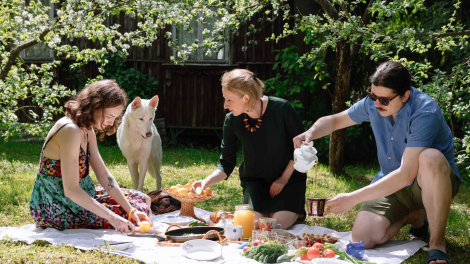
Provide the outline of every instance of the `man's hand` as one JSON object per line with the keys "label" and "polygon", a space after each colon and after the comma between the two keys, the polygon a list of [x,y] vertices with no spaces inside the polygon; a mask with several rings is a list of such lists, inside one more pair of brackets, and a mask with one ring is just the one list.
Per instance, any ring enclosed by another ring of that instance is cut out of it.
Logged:
{"label": "man's hand", "polygon": [[350,210],[357,204],[350,193],[342,193],[330,198],[328,198],[325,204],[327,208],[326,212],[325,210],[325,215],[331,214],[332,213],[337,214],[341,214],[346,212]]}
{"label": "man's hand", "polygon": [[295,149],[301,147],[302,141],[306,142],[303,144],[308,145],[312,139],[312,132],[309,130],[308,130],[303,133],[293,138],[294,146]]}
{"label": "man's hand", "polygon": [[272,184],[270,188],[270,196],[273,197],[279,194],[288,182],[289,181],[281,177],[277,179],[272,183]]}

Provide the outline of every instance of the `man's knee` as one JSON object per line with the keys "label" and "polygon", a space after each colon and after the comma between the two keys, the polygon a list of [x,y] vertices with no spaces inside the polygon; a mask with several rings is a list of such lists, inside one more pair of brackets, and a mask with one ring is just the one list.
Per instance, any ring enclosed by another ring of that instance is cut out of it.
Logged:
{"label": "man's knee", "polygon": [[383,216],[367,211],[360,211],[357,216],[352,230],[352,241],[357,242],[363,241],[366,248],[373,248],[377,245],[383,243],[383,238],[385,237],[387,229],[390,225],[390,222]]}
{"label": "man's knee", "polygon": [[450,166],[446,158],[443,154],[443,153],[436,149],[430,148],[428,148],[421,152],[419,156],[419,169],[424,171],[445,170],[450,172]]}

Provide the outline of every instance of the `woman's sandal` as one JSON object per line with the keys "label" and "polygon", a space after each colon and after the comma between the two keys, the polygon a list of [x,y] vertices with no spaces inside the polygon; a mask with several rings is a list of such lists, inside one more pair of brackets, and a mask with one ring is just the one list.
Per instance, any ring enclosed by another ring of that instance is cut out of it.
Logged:
{"label": "woman's sandal", "polygon": [[410,229],[408,235],[411,239],[417,240],[421,240],[425,242],[428,242],[430,237],[429,235],[429,231],[428,229],[429,225],[427,217],[427,215],[424,219],[424,224],[420,228],[416,228],[410,227]]}
{"label": "woman's sandal", "polygon": [[436,249],[432,249],[428,251],[427,256],[427,260],[426,264],[428,264],[432,261],[443,260],[447,261],[448,264],[451,264],[450,258],[447,255],[447,254],[440,250]]}

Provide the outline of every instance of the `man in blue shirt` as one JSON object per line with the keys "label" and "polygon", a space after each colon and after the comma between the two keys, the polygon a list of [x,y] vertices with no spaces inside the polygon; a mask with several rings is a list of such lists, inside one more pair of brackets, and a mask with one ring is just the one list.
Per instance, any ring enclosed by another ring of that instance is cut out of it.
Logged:
{"label": "man in blue shirt", "polygon": [[394,62],[385,62],[378,67],[371,79],[372,86],[366,91],[369,95],[344,112],[320,118],[308,131],[294,138],[295,149],[301,146],[303,140],[307,144],[312,140],[326,136],[336,130],[348,127],[369,120],[377,143],[377,153],[381,170],[375,177],[370,185],[350,193],[336,195],[326,201],[326,214],[332,213],[339,214],[349,211],[358,203],[364,202],[353,225],[352,236],[354,241],[364,241],[366,248],[373,248],[390,240],[406,223],[417,229],[424,224],[424,216],[427,212],[431,234],[429,243],[430,249],[427,263],[451,263],[445,252],[445,230],[450,207],[451,199],[458,191],[460,183],[460,176],[454,161],[454,149],[452,143],[452,134],[437,103],[427,95],[411,86],[411,74],[402,64]]}

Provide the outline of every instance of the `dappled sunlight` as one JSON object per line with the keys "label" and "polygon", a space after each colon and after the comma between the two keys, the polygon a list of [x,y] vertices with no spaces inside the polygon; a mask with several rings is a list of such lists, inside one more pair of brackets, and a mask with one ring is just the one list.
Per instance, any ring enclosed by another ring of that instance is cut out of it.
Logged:
{"label": "dappled sunlight", "polygon": [[[21,142],[17,145],[22,149],[21,153],[14,147],[14,143],[0,143],[0,226],[20,226],[33,223],[29,211],[29,200],[38,169],[38,161],[42,142],[28,143]],[[220,154],[213,150],[184,148],[163,149],[162,179],[162,187],[187,183],[190,179],[201,180],[207,177],[215,170]],[[329,167],[325,164],[320,164],[308,171],[306,197],[331,197],[339,193],[350,192],[368,185],[377,171],[377,167],[362,165],[354,166],[350,165],[346,167],[346,176],[335,176],[329,172]],[[470,247],[470,205],[468,201],[470,197],[470,189],[467,184],[462,184],[459,193],[453,200],[446,233],[446,241],[450,254],[459,254]],[[225,210],[234,212],[235,206],[243,202],[243,195],[237,166],[230,177],[210,188],[218,195],[213,198],[196,204],[196,207],[211,211]],[[118,147],[100,146],[100,152],[109,170],[114,176],[121,187],[132,188],[132,183],[126,161]],[[296,224],[304,224],[329,228],[342,232],[351,231],[360,203],[343,215],[331,215],[318,219],[308,217],[304,220],[298,220]],[[18,253],[39,251],[40,248],[45,248],[44,252],[55,252],[54,254],[64,254],[64,259],[75,259],[59,249],[45,245],[37,245],[27,246],[6,241],[0,241],[0,250],[13,247]],[[120,263],[114,256],[106,255],[100,255],[92,251],[91,253],[79,253],[87,258],[99,257],[114,263]],[[155,189],[156,181],[147,174],[143,191],[147,193]],[[426,252],[421,251],[403,263],[411,263],[424,262]],[[407,235],[409,226],[405,226],[393,239],[409,240]],[[134,263],[133,260],[124,258],[122,263]],[[92,170],[91,175],[94,182],[98,183]],[[238,156],[238,166],[241,161],[241,152]],[[46,253],[42,259],[47,259]]]}

